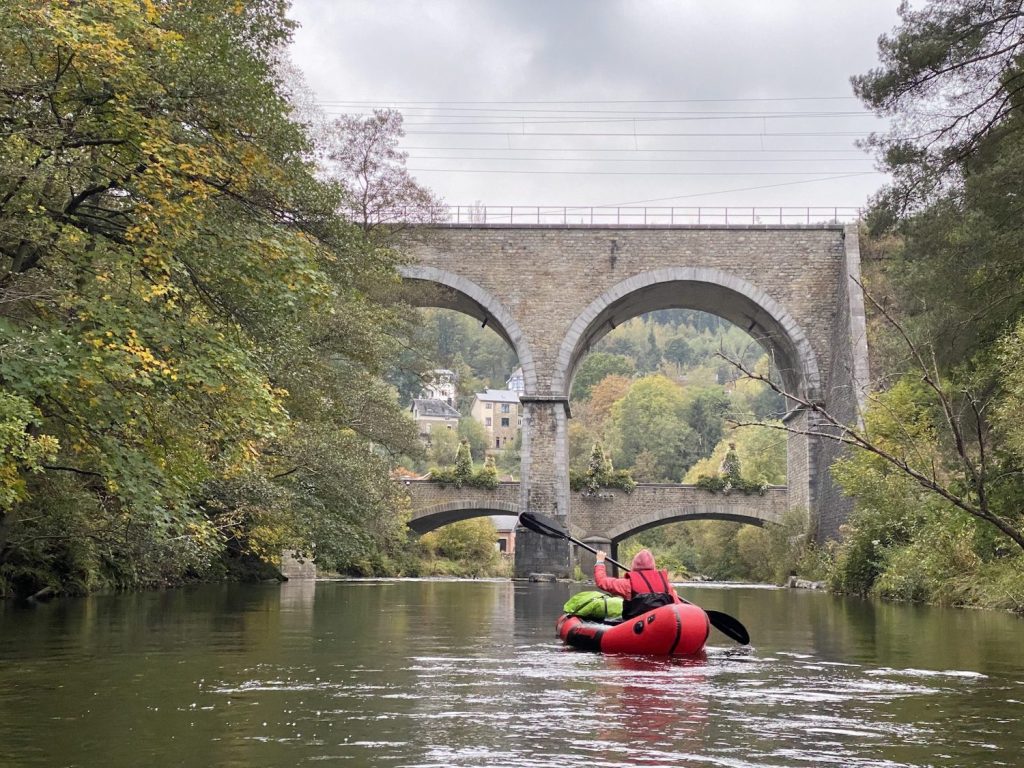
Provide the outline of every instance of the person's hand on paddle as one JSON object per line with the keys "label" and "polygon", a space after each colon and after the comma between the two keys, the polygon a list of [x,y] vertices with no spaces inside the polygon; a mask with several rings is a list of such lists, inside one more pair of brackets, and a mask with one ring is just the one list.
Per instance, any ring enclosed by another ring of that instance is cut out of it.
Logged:
{"label": "person's hand on paddle", "polygon": [[596,564],[601,565],[599,564],[604,564],[606,557],[606,553],[602,551],[598,550],[595,554],[596,554]]}

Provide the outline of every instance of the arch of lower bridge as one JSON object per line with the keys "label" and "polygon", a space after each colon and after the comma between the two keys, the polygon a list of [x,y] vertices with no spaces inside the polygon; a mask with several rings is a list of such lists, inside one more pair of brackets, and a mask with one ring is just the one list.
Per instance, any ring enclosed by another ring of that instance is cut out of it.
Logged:
{"label": "arch of lower bridge", "polygon": [[559,350],[553,382],[554,390],[568,392],[576,369],[592,345],[618,325],[634,317],[662,309],[682,308],[704,311],[721,317],[742,328],[770,352],[788,389],[818,399],[821,385],[818,363],[808,338],[790,313],[769,295],[743,279],[717,269],[697,267],[667,267],[635,275],[602,292],[572,323]]}
{"label": "arch of lower bridge", "polygon": [[658,511],[642,517],[624,521],[619,525],[603,533],[603,537],[615,544],[649,529],[676,522],[703,520],[724,520],[762,527],[780,522],[775,515],[769,512],[757,514],[741,508],[732,509],[726,504],[715,503],[706,505],[699,505],[682,510],[673,508]]}
{"label": "arch of lower bridge", "polygon": [[408,524],[409,528],[418,534],[423,534],[448,524],[478,517],[496,515],[519,515],[518,503],[494,500],[482,505],[478,500],[454,500],[449,502],[438,504],[416,511]]}
{"label": "arch of lower bridge", "polygon": [[472,281],[450,272],[433,267],[418,265],[407,265],[399,268],[399,273],[405,281],[426,283],[439,288],[439,292],[428,293],[422,305],[454,310],[475,318],[494,330],[516,353],[519,364],[523,370],[526,393],[534,393],[537,388],[536,369],[530,347],[520,326],[505,306],[490,293]]}

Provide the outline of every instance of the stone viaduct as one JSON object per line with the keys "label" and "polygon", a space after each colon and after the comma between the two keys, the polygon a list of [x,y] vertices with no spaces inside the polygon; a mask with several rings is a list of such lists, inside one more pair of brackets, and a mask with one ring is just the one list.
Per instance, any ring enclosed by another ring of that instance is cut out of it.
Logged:
{"label": "stone viaduct", "polygon": [[[714,517],[760,523],[774,520],[787,507],[807,507],[818,540],[834,537],[851,506],[832,483],[828,470],[840,447],[823,437],[814,412],[796,407],[788,415],[788,487],[762,496],[720,498],[691,487],[641,486],[629,498],[613,492],[613,500],[585,499],[569,490],[567,456],[568,393],[577,367],[594,342],[626,320],[659,309],[690,308],[718,315],[747,331],[772,357],[785,388],[851,422],[858,419],[868,381],[867,352],[856,225],[600,226],[437,224],[407,229],[400,244],[409,262],[400,270],[405,281],[432,286],[421,293],[423,304],[462,311],[490,327],[513,347],[523,368],[525,383],[521,481],[492,493],[492,502],[467,506],[466,494],[433,503],[426,489],[413,488],[414,527],[423,530],[467,516],[533,511],[553,517],[571,530],[607,547],[632,533],[670,520]],[[575,557],[567,544],[520,529],[516,549],[516,575],[542,570],[568,576]]]}

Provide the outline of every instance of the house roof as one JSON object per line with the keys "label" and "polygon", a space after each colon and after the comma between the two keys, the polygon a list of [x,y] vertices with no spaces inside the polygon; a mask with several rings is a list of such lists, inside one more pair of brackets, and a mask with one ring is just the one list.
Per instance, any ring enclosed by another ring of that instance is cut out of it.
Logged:
{"label": "house roof", "polygon": [[418,417],[450,418],[459,419],[461,416],[460,412],[443,400],[435,399],[418,398],[413,400],[411,409]]}
{"label": "house roof", "polygon": [[481,401],[488,402],[519,403],[519,396],[517,392],[513,390],[501,389],[488,389],[482,393],[476,393],[475,397]]}

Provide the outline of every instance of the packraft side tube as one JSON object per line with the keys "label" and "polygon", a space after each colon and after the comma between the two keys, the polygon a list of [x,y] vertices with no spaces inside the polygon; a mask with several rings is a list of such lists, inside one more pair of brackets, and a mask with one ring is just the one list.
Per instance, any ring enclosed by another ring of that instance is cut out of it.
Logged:
{"label": "packraft side tube", "polygon": [[686,603],[675,603],[654,609],[634,618],[615,625],[587,621],[564,613],[557,622],[558,636],[568,645],[583,650],[598,651],[611,654],[626,654],[668,656],[690,656],[702,652],[711,628],[707,615],[699,606]]}

